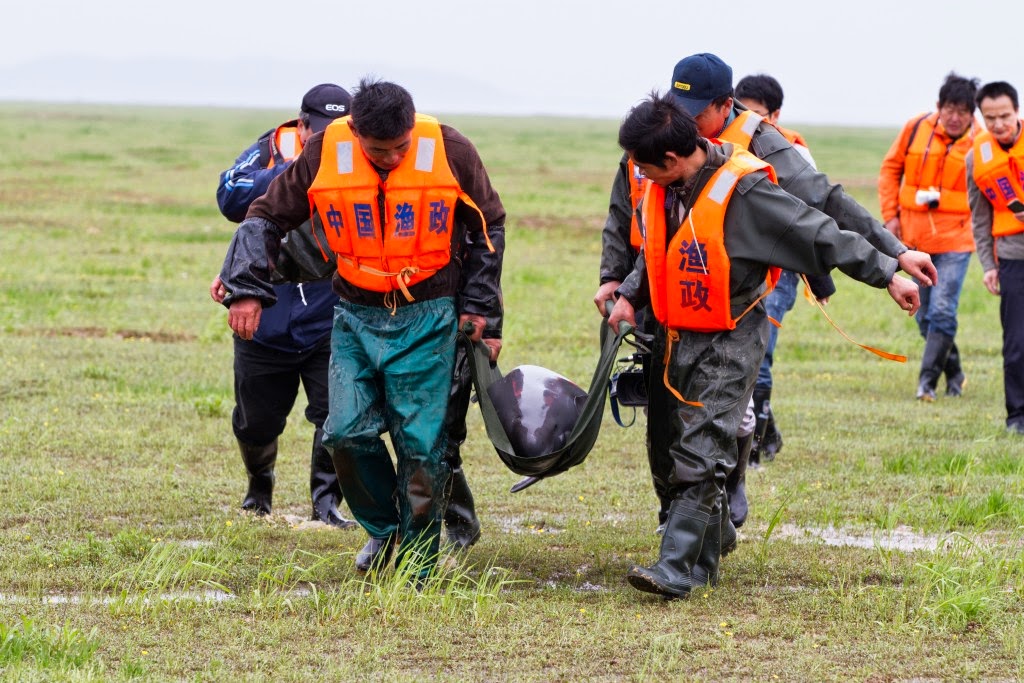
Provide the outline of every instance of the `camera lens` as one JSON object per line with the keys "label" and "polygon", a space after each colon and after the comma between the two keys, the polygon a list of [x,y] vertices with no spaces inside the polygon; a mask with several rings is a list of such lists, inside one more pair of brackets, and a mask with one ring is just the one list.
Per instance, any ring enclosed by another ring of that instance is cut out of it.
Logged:
{"label": "camera lens", "polygon": [[937,209],[939,206],[939,202],[938,198],[933,200],[929,201],[928,205],[929,209]]}

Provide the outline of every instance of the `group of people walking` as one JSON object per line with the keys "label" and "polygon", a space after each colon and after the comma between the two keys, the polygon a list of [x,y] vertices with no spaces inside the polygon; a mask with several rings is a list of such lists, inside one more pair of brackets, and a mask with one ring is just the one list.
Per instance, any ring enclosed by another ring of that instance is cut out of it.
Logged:
{"label": "group of people walking", "polygon": [[[745,473],[749,460],[769,460],[783,443],[770,404],[776,324],[793,305],[799,275],[807,276],[813,297],[824,303],[836,291],[829,274],[834,270],[887,292],[904,312],[916,316],[925,344],[916,397],[935,401],[938,379],[945,375],[947,396],[961,396],[967,379],[955,340],[957,303],[971,253],[976,246],[988,290],[1001,296],[1008,429],[1024,434],[1024,325],[1017,300],[1024,289],[1024,169],[1016,90],[1001,81],[983,86],[951,73],[939,93],[937,112],[910,120],[884,161],[879,186],[884,225],[818,170],[800,134],[778,127],[782,88],[768,75],[748,77],[733,88],[732,69],[718,57],[704,52],[677,63],[667,93],[652,95],[629,111],[618,132],[621,159],[602,236],[600,286],[593,299],[614,329],[624,320],[654,337],[648,380],[647,450],[662,536],[658,561],[629,569],[626,579],[638,590],[675,598],[718,581],[720,558],[733,550],[746,515]],[[269,514],[276,443],[301,381],[310,403],[306,417],[314,424],[312,495],[313,517],[338,526],[351,526],[336,509],[342,497],[370,539],[355,559],[358,570],[381,569],[395,552],[398,562],[414,561],[420,580],[432,575],[444,526],[455,547],[469,547],[481,533],[459,452],[471,390],[465,354],[454,341],[460,328],[487,344],[493,362],[501,351],[504,208],[472,143],[455,130],[415,111],[410,93],[396,84],[365,78],[353,96],[336,86],[319,86],[308,93],[298,119],[268,133],[222,175],[218,197],[224,216],[240,222],[210,296],[227,306],[235,341],[236,408],[232,421],[250,483],[242,507]],[[307,267],[288,253],[310,237],[323,257]],[[381,436],[387,431],[396,451],[397,468]],[[975,103],[980,107],[986,131],[974,122]]]}

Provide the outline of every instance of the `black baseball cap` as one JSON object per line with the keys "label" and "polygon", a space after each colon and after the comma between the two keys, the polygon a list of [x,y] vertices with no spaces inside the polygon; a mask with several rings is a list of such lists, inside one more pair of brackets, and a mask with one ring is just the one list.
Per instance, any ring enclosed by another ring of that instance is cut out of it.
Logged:
{"label": "black baseball cap", "polygon": [[732,69],[713,53],[699,53],[680,60],[674,68],[671,86],[671,91],[686,111],[695,117],[699,114],[715,99],[732,93]]}
{"label": "black baseball cap", "polygon": [[323,131],[333,120],[348,114],[351,97],[349,93],[338,85],[326,83],[314,86],[304,95],[300,109],[301,113],[308,115],[310,128],[314,133]]}

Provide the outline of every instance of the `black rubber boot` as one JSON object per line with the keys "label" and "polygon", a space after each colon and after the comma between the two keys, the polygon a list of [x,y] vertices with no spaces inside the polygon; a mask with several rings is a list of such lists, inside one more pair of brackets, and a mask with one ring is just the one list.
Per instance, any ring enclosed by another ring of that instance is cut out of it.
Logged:
{"label": "black rubber boot", "polygon": [[966,384],[966,378],[962,368],[959,352],[955,340],[951,347],[945,363],[944,370],[946,381],[946,390],[945,395],[948,397],[960,397]]}
{"label": "black rubber boot", "polygon": [[916,399],[930,402],[936,399],[935,391],[938,379],[942,373],[953,345],[953,338],[940,332],[929,331],[926,338],[925,347],[922,356],[919,383],[916,394]]}
{"label": "black rubber boot", "polygon": [[749,463],[755,467],[759,466],[765,451],[766,441],[769,431],[769,421],[774,428],[774,421],[772,417],[770,404],[771,388],[761,388],[755,387],[752,397],[756,422],[753,437],[752,449],[748,457]]}
{"label": "black rubber boot", "polygon": [[[709,568],[693,573],[700,558],[704,539],[711,519],[712,509],[716,504],[720,495],[717,485],[713,480],[692,485],[686,489],[671,503],[658,561],[650,567],[632,566],[627,574],[627,581],[636,589],[672,598],[686,598],[694,587],[706,584]],[[720,544],[720,517],[715,524]]]}
{"label": "black rubber boot", "polygon": [[743,526],[748,514],[748,504],[745,486],[745,474],[752,448],[753,433],[745,436],[736,436],[738,457],[736,466],[727,479],[725,492],[728,502],[729,516],[734,527],[738,529]]}
{"label": "black rubber boot", "polygon": [[274,468],[278,450],[276,438],[265,446],[255,446],[238,441],[243,462],[248,475],[248,489],[241,506],[243,510],[253,511],[258,515],[269,515],[271,512],[274,481]]}
{"label": "black rubber boot", "polygon": [[717,586],[719,579],[719,566],[723,551],[722,524],[724,511],[723,506],[725,496],[721,494],[720,499],[713,507],[701,546],[700,556],[692,572],[694,578],[695,586],[702,585]]}
{"label": "black rubber boot", "polygon": [[331,455],[322,444],[323,431],[318,428],[315,432],[311,458],[310,485],[312,508],[311,520],[318,521],[343,529],[352,528],[358,526],[355,521],[344,518],[336,507],[342,499],[342,493]]}
{"label": "black rubber boot", "polygon": [[466,549],[473,545],[479,538],[481,534],[481,526],[475,512],[474,500],[463,470],[459,468],[452,470],[450,480],[450,493],[444,516],[444,522],[448,541],[459,549]]}
{"label": "black rubber boot", "polygon": [[356,554],[355,561],[355,568],[361,572],[367,572],[371,570],[377,571],[386,566],[390,559],[394,548],[394,539],[390,537],[381,539],[371,537],[360,551]]}
{"label": "black rubber boot", "polygon": [[735,526],[730,518],[730,513],[727,496],[723,496],[722,501],[723,507],[721,517],[721,556],[724,557],[734,551],[738,545],[738,535]]}

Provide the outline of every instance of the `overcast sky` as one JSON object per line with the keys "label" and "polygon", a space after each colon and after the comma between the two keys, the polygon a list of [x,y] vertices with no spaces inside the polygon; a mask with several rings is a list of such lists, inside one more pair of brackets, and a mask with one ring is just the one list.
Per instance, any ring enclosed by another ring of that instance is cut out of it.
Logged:
{"label": "overcast sky", "polygon": [[[898,126],[914,114],[934,107],[939,85],[949,70],[986,80],[1008,80],[1024,92],[1024,2],[1016,0],[980,4],[942,0],[863,0],[856,2],[777,0],[690,1],[566,0],[363,0],[244,1],[182,0],[154,3],[137,0],[34,0],[5,6],[0,54],[0,100],[204,105],[296,108],[307,87],[328,80],[350,88],[364,75],[372,74],[401,83],[412,91],[420,111],[433,113],[546,114],[618,118],[653,88],[666,89],[674,63],[690,53],[715,52],[734,68],[734,81],[749,73],[767,72],[779,79],[786,91],[782,122]],[[706,8],[726,9],[713,17]]]}

